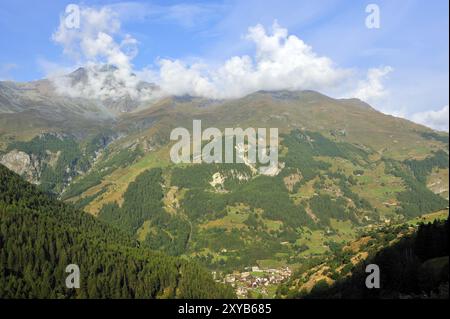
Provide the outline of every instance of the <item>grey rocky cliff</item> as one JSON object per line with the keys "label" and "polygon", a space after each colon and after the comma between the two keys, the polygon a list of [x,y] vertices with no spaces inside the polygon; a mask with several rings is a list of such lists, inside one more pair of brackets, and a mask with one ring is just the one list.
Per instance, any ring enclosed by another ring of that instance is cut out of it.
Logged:
{"label": "grey rocky cliff", "polygon": [[22,151],[13,150],[8,153],[0,157],[0,163],[5,166],[9,169],[13,171],[22,176],[30,182],[37,184],[39,183],[40,173],[41,172],[39,159],[34,155],[30,155]]}

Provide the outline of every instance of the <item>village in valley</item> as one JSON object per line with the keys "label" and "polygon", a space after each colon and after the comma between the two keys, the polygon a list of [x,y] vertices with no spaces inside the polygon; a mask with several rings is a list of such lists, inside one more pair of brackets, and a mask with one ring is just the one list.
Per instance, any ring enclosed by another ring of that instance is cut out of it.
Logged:
{"label": "village in valley", "polygon": [[288,267],[284,267],[277,269],[261,269],[257,266],[247,267],[244,272],[240,272],[236,271],[232,273],[221,276],[214,272],[213,275],[216,279],[216,281],[231,285],[235,290],[238,298],[247,298],[266,297],[274,294],[277,285],[286,280],[292,275],[292,270]]}

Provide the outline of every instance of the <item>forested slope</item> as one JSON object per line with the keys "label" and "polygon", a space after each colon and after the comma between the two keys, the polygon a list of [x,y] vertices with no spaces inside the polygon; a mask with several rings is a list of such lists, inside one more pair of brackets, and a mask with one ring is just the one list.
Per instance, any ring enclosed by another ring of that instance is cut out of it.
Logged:
{"label": "forested slope", "polygon": [[[22,180],[19,176],[0,165],[0,298],[195,298],[217,298],[234,297],[233,292],[225,286],[215,283],[210,275],[195,264],[154,252],[139,244],[129,236],[89,215],[75,209],[50,197],[32,185]],[[80,269],[81,289],[66,289],[65,284],[66,275],[65,269],[68,264],[77,264]]]}
{"label": "forested slope", "polygon": [[[415,233],[404,237],[394,244],[380,250],[372,257],[354,266],[350,277],[339,278],[330,288],[325,285],[319,285],[303,298],[354,298],[358,299],[367,298],[448,298],[449,280],[449,219],[445,221],[436,221],[426,224],[421,224]],[[365,284],[366,278],[369,274],[364,271],[367,264],[377,264],[380,270],[380,289],[368,289]]]}

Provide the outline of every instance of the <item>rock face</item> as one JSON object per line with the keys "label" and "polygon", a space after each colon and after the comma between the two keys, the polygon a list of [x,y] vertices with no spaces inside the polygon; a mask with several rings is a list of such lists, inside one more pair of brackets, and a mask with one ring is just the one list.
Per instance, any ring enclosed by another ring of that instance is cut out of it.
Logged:
{"label": "rock face", "polygon": [[211,186],[215,188],[217,187],[221,187],[222,188],[225,181],[225,177],[219,172],[216,172],[212,177],[212,181],[210,183]]}
{"label": "rock face", "polygon": [[9,169],[22,176],[32,183],[38,184],[40,176],[40,165],[39,161],[36,156],[32,155],[31,156],[24,152],[16,150],[13,150],[8,153],[0,157],[0,163]]}

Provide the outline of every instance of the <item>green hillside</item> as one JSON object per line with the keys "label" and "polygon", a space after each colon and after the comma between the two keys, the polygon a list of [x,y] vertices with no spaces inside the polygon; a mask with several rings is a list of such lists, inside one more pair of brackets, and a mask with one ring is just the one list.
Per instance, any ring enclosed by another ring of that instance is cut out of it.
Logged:
{"label": "green hillside", "polygon": [[[171,256],[194,261],[215,274],[217,282],[226,282],[229,275],[247,273],[250,268],[258,267],[263,271],[276,271],[283,278],[265,287],[240,290],[239,297],[266,296],[275,297],[279,281],[286,281],[291,272],[314,273],[314,267],[326,257],[338,255],[342,248],[359,239],[368,230],[393,225],[407,225],[410,221],[448,210],[448,134],[434,131],[406,120],[382,114],[361,101],[333,99],[313,91],[272,92],[260,91],[240,99],[226,100],[212,100],[190,97],[169,97],[134,111],[118,115],[115,121],[97,125],[95,131],[39,134],[29,138],[5,136],[0,138],[5,144],[0,154],[5,165],[34,178],[33,182],[46,191],[73,205],[125,234],[141,245]],[[173,164],[170,159],[170,133],[173,128],[184,127],[191,131],[193,119],[202,120],[202,128],[216,127],[223,131],[227,127],[278,128],[280,133],[279,172],[271,176],[259,174],[257,169],[244,164]],[[311,286],[317,279],[301,284]],[[342,261],[336,267],[348,265]]]}
{"label": "green hillside", "polygon": [[[406,226],[388,227],[365,233],[358,242],[346,247],[333,256],[319,264],[306,276],[298,273],[291,278],[289,282],[279,288],[278,293],[286,297],[297,298],[341,298],[345,299],[382,298],[433,298],[448,299],[449,277],[449,249],[448,245],[449,219],[445,220],[436,220],[432,223],[420,223],[417,228],[413,230]],[[365,282],[368,275],[365,271],[368,264],[376,264],[380,270],[380,289],[367,289]],[[357,258],[365,254],[364,258]]]}
{"label": "green hillside", "polygon": [[[0,298],[218,298],[233,297],[233,292],[228,288],[214,282],[211,276],[194,263],[149,250],[145,244],[138,244],[133,238],[114,228],[45,194],[16,175],[0,164]],[[76,264],[80,267],[81,279],[81,289],[66,289],[65,284],[65,269],[68,264]]]}

